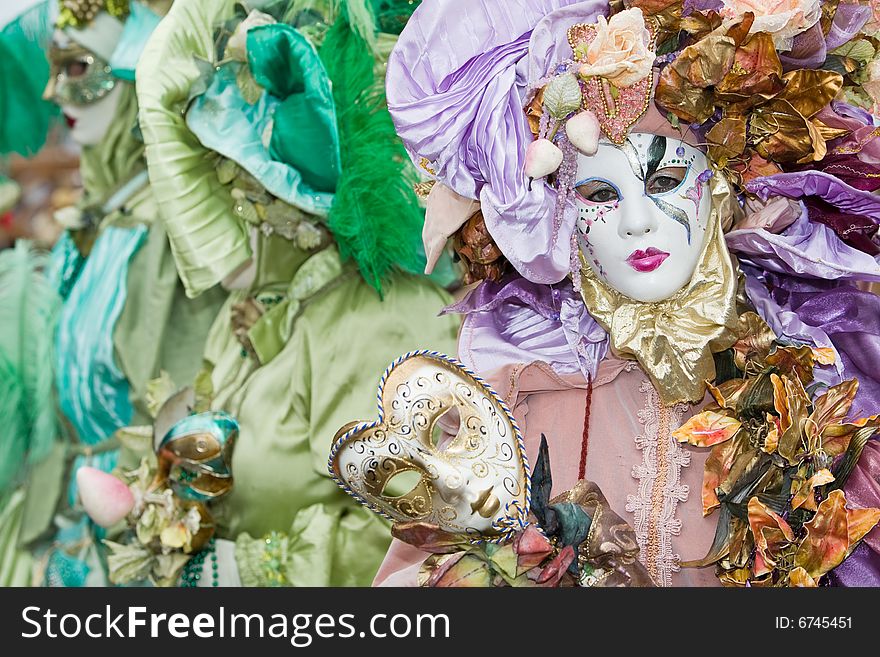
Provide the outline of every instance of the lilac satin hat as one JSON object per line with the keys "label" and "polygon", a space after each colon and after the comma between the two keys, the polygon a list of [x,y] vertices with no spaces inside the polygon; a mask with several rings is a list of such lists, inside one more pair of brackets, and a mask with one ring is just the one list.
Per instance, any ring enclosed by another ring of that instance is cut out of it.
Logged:
{"label": "lilac satin hat", "polygon": [[[479,200],[488,230],[505,256],[522,276],[536,283],[556,283],[570,272],[571,239],[576,217],[575,207],[557,213],[557,190],[538,181],[531,185],[524,172],[525,152],[534,139],[524,109],[529,93],[544,85],[560,63],[573,58],[567,30],[577,24],[592,23],[609,12],[607,0],[433,0],[423,3],[409,21],[388,61],[387,101],[398,132],[415,164],[461,198]],[[632,131],[651,132],[690,140],[675,131],[651,103]],[[426,226],[426,237],[433,227]]]}

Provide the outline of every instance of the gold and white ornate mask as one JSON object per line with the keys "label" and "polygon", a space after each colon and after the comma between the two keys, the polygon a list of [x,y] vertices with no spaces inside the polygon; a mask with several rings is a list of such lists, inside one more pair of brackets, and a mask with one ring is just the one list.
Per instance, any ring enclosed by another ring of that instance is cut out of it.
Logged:
{"label": "gold and white ornate mask", "polygon": [[[379,421],[370,423],[351,423],[338,432],[328,461],[332,477],[342,488],[372,510],[396,522],[422,522],[434,524],[448,532],[472,535],[475,540],[502,540],[527,522],[530,494],[530,474],[521,433],[505,403],[485,383],[453,359],[435,352],[419,351],[403,356],[386,369],[378,387]],[[443,424],[456,417],[457,432],[437,438],[440,417],[449,414]]]}

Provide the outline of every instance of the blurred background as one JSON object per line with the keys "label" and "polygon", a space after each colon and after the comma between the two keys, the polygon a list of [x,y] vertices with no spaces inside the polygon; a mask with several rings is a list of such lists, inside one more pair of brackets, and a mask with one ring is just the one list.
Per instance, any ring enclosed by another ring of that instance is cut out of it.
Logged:
{"label": "blurred background", "polygon": [[80,188],[78,171],[79,157],[78,147],[68,139],[64,125],[54,107],[39,98],[49,74],[45,53],[46,40],[51,36],[51,23],[57,3],[44,0],[0,0],[0,116],[4,117],[4,125],[0,127],[0,249],[8,248],[18,239],[29,239],[48,248],[55,242],[61,230],[53,218],[54,211],[77,201]]}

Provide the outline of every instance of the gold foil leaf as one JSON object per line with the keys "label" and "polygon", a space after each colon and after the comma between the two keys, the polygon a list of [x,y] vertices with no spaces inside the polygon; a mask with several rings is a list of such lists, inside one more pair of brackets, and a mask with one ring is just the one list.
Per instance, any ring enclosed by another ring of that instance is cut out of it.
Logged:
{"label": "gold foil leaf", "polygon": [[755,540],[757,552],[754,574],[758,577],[771,572],[782,549],[793,541],[795,537],[791,528],[785,520],[765,505],[756,497],[752,497],[748,504],[748,515],[749,525]]}
{"label": "gold foil leaf", "polygon": [[816,580],[840,564],[848,556],[858,543],[880,520],[880,509],[867,509],[847,510],[844,492],[836,489],[820,504],[814,517],[804,525],[807,533],[795,556],[795,565],[803,568],[810,576]]}
{"label": "gold foil leaf", "polygon": [[707,516],[720,505],[716,490],[729,473],[740,446],[740,440],[732,440],[713,446],[705,465],[702,489],[702,504],[703,516]]}
{"label": "gold foil leaf", "polygon": [[737,106],[740,111],[770,99],[778,94],[786,87],[782,79],[783,69],[771,36],[766,33],[756,33],[746,42],[736,49],[733,62],[729,70],[716,88],[718,99]]}
{"label": "gold foil leaf", "polygon": [[827,106],[836,97],[843,85],[843,77],[839,74],[831,71],[807,69],[799,69],[788,73],[783,76],[786,86],[778,98],[788,101],[798,113],[809,119]]}
{"label": "gold foil leaf", "polygon": [[746,135],[747,127],[745,118],[740,116],[722,118],[707,134],[708,147],[710,158],[720,166],[725,166],[728,160],[739,157],[744,152],[746,145]]}
{"label": "gold foil leaf", "polygon": [[776,339],[776,335],[766,322],[754,312],[747,312],[740,315],[738,322],[737,333],[739,338],[733,346],[735,366],[744,372],[749,361],[764,362],[773,346]]}
{"label": "gold foil leaf", "polygon": [[681,427],[671,434],[680,442],[684,442],[697,447],[710,447],[727,441],[735,435],[742,425],[739,420],[713,411],[705,411],[692,417]]}
{"label": "gold foil leaf", "polygon": [[792,482],[791,492],[793,496],[791,507],[793,510],[801,507],[813,511],[817,510],[817,505],[814,493],[814,489],[832,482],[836,479],[828,469],[822,469],[806,480],[796,481]]}

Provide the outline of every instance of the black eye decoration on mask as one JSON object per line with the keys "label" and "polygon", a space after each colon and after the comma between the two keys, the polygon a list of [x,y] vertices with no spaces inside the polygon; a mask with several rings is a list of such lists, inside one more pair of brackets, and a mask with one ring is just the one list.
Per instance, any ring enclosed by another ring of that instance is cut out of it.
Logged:
{"label": "black eye decoration on mask", "polygon": [[645,183],[645,193],[664,214],[684,227],[689,245],[691,241],[691,234],[690,223],[686,213],[682,210],[655,196],[671,191],[681,184],[687,175],[688,169],[684,167],[674,167],[670,166],[657,170],[665,155],[667,147],[667,140],[665,136],[654,135],[648,149],[648,157],[647,168],[643,169],[641,161],[634,146],[628,139],[619,147],[625,154],[635,176]]}

